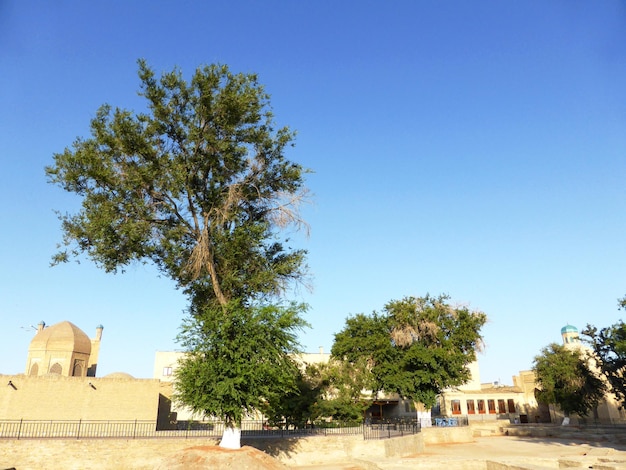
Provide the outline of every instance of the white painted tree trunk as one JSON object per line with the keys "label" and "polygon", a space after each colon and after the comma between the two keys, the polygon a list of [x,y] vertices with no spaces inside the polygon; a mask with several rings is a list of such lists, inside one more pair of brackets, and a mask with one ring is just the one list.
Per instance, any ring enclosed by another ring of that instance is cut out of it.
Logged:
{"label": "white painted tree trunk", "polygon": [[431,409],[429,408],[427,409],[423,403],[419,402],[413,402],[416,410],[416,416],[419,423],[421,427],[431,427],[432,423],[431,416]]}
{"label": "white painted tree trunk", "polygon": [[241,431],[239,427],[233,425],[225,424],[223,435],[219,445],[221,447],[231,449],[241,449]]}
{"label": "white painted tree trunk", "polygon": [[431,411],[430,409],[426,410],[418,410],[417,413],[417,418],[422,428],[427,427],[431,427],[432,424]]}

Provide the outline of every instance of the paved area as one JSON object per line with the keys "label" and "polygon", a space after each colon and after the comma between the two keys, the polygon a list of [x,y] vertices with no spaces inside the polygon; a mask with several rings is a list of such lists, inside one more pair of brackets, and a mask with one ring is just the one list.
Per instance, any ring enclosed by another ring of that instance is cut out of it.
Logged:
{"label": "paved area", "polygon": [[626,445],[608,442],[592,442],[546,438],[528,438],[507,436],[477,438],[471,443],[429,445],[424,453],[412,456],[376,462],[361,462],[357,461],[321,466],[308,466],[296,467],[300,470],[402,470],[410,469],[429,470],[439,469],[452,470],[487,470],[491,468],[514,469],[540,469],[568,467],[614,469],[626,470]]}

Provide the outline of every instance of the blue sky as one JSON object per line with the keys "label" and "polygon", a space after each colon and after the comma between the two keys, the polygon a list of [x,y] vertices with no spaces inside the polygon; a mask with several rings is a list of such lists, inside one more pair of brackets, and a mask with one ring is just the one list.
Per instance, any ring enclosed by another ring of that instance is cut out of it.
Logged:
{"label": "blue sky", "polygon": [[482,380],[509,383],[516,372],[529,368],[542,347],[559,339],[564,324],[607,326],[622,318],[616,299],[626,294],[626,186],[626,3],[618,1],[391,1],[241,1],[219,2],[183,1],[0,1],[0,191],[3,223],[0,238],[0,374],[23,373],[32,325],[69,320],[93,336],[97,324],[105,325],[98,375],[122,370],[138,377],[151,377],[155,351],[176,349],[175,337],[185,308],[185,298],[150,266],[132,266],[123,276],[103,273],[87,260],[52,268],[48,264],[62,233],[54,211],[75,211],[80,201],[45,182],[44,167],[78,136],[87,136],[89,121],[103,102],[141,111],[136,62],[141,57],[159,72],[178,66],[188,77],[197,66],[215,62],[228,64],[233,71],[256,72],[270,94],[277,122],[298,130],[296,146],[288,156],[314,171],[307,180],[315,201],[303,212],[311,227],[310,238],[295,237],[308,252],[313,291],[300,290],[295,297],[311,304],[307,318],[313,327],[300,337],[306,351],[329,350],[347,315],[381,309],[387,301],[412,295],[449,293],[453,301],[485,312],[490,319],[483,331],[487,348],[479,357]]}

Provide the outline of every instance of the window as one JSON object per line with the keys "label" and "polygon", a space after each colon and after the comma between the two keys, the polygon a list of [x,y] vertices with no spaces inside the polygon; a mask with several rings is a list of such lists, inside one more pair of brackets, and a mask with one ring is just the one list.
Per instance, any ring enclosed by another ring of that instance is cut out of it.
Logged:
{"label": "window", "polygon": [[491,399],[490,399],[487,401],[488,405],[488,409],[490,414],[494,414],[496,413],[495,400]]}
{"label": "window", "polygon": [[49,370],[49,373],[54,374],[62,374],[62,366],[58,363],[56,363],[52,365]]}
{"label": "window", "polygon": [[30,370],[30,376],[37,376],[38,374],[38,364],[36,363],[34,364],[33,364]]}
{"label": "window", "polygon": [[508,403],[507,401],[508,407],[508,412],[511,413],[515,413],[516,411],[515,403],[513,399],[508,399]]}
{"label": "window", "polygon": [[77,376],[79,377],[83,375],[84,361],[80,360],[75,360],[72,376]]}
{"label": "window", "polygon": [[475,401],[473,400],[467,400],[467,404],[468,414],[475,414]]}
{"label": "window", "polygon": [[163,376],[171,376],[172,374],[172,367],[164,367],[163,370]]}
{"label": "window", "polygon": [[451,400],[451,402],[452,414],[456,415],[461,414],[461,409],[460,400]]}
{"label": "window", "polygon": [[484,414],[485,412],[485,405],[484,400],[477,400],[478,410],[479,414]]}
{"label": "window", "polygon": [[506,412],[505,400],[501,399],[499,399],[498,402],[498,413],[503,414],[507,413]]}

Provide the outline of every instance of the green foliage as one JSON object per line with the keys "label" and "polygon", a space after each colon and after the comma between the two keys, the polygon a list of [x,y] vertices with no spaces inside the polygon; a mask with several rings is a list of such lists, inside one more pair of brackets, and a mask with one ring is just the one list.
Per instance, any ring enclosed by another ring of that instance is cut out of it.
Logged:
{"label": "green foliage", "polygon": [[383,391],[389,393],[398,393],[401,397],[423,403],[429,409],[436,403],[436,396],[448,387],[461,385],[469,380],[470,374],[467,365],[476,359],[476,350],[481,344],[480,330],[486,321],[486,315],[481,312],[472,312],[464,307],[453,307],[448,304],[449,296],[432,297],[427,296],[422,298],[409,297],[387,303],[382,314],[374,312],[370,315],[359,314],[347,319],[345,328],[336,335],[332,351],[333,357],[353,363],[364,360],[370,373],[374,391]]}
{"label": "green foliage", "polygon": [[305,325],[299,314],[305,309],[302,305],[273,306],[290,282],[303,279],[305,251],[285,247],[278,230],[291,225],[304,226],[297,211],[307,194],[303,184],[304,168],[286,159],[285,152],[295,136],[287,127],[275,129],[268,96],[253,74],[232,74],[226,66],[212,65],[197,69],[188,83],[176,69],[157,78],[145,62],[139,60],[140,95],[146,99],[146,110],[136,113],[104,104],[91,122],[91,137],[77,139],[71,148],[54,155],[54,164],[45,169],[49,181],[83,199],[79,213],[60,215],[64,237],[61,250],[53,259],[54,264],[84,254],[108,272],[116,272],[134,262],[152,262],[190,298],[189,315],[179,339],[189,353],[178,373],[178,400],[197,412],[218,416],[230,423],[239,423],[244,412],[260,408],[284,391],[293,390],[297,369],[287,355],[296,351],[294,331]]}
{"label": "green foliage", "polygon": [[542,349],[541,354],[535,357],[533,369],[535,373],[538,386],[537,398],[540,402],[548,404],[557,404],[568,417],[570,413],[575,413],[581,416],[585,416],[597,406],[604,396],[606,389],[604,382],[596,376],[589,366],[589,358],[585,357],[579,348],[571,349],[554,343]]}
{"label": "green foliage", "polygon": [[286,307],[271,306],[244,308],[234,303],[229,305],[226,315],[219,306],[217,311],[196,312],[188,317],[182,328],[179,341],[190,352],[181,361],[175,374],[176,384],[175,400],[202,415],[222,417],[227,423],[239,425],[246,413],[266,409],[267,403],[280,401],[289,393],[297,390],[298,367],[291,357],[298,351],[296,333],[307,325],[299,315],[306,309],[304,305],[292,304]]}
{"label": "green foliage", "polygon": [[293,426],[297,428],[302,428],[311,423],[318,417],[315,413],[314,406],[321,398],[321,384],[313,377],[308,372],[308,367],[306,371],[297,370],[295,380],[295,389],[287,391],[283,396],[279,396],[274,400],[270,400],[266,402],[266,406],[263,411],[268,418],[269,423],[273,426],[279,426],[284,425],[288,427]]}
{"label": "green foliage", "polygon": [[[626,325],[622,320],[611,326],[603,328],[599,330],[595,327],[591,325],[587,325],[585,329],[581,332],[591,346],[594,352],[594,357],[601,372],[608,381],[611,389],[621,403],[623,408],[626,404],[626,383],[625,379],[626,363]],[[626,300],[621,300],[623,304]]]}
{"label": "green foliage", "polygon": [[311,364],[299,371],[297,379],[297,390],[291,391],[283,397],[279,397],[278,401],[269,402],[265,412],[271,423],[275,425],[284,422],[289,426],[303,427],[308,424],[317,423],[328,418],[341,422],[360,423],[363,418],[363,412],[369,405],[367,398],[362,395],[362,391],[370,388],[371,384],[369,380],[371,376],[363,365],[354,365],[344,361],[331,360],[329,363]]}
{"label": "green foliage", "polygon": [[331,359],[328,363],[316,365],[310,373],[316,374],[320,378],[322,395],[314,406],[315,414],[318,418],[331,418],[340,422],[358,423],[362,422],[364,412],[369,405],[368,396],[363,395],[363,390],[370,390],[374,385],[372,378],[363,359],[353,362]]}
{"label": "green foliage", "polygon": [[276,229],[292,223],[299,225],[298,206],[307,195],[303,185],[304,168],[284,158],[285,149],[291,144],[294,134],[286,127],[275,130],[268,96],[253,74],[232,74],[226,66],[212,65],[197,69],[190,82],[185,81],[178,70],[163,74],[159,80],[144,61],[139,61],[140,95],[147,100],[146,112],[136,113],[104,104],[91,122],[91,138],[77,139],[72,147],[54,156],[54,165],[45,168],[49,181],[83,198],[79,213],[61,215],[64,247],[54,258],[54,262],[61,262],[83,253],[108,272],[116,272],[134,261],[150,261],[200,303],[213,302],[223,306],[234,299],[246,304],[278,294],[286,283],[302,278],[303,251],[286,249],[276,236]]}

